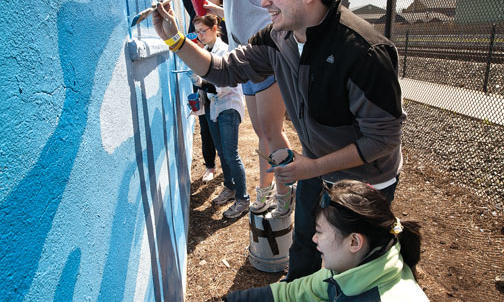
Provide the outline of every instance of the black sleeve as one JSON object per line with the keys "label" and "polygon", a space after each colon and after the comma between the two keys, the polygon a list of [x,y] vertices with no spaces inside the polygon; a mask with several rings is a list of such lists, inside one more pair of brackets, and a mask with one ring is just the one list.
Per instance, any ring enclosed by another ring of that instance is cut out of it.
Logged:
{"label": "black sleeve", "polygon": [[190,17],[189,26],[188,32],[194,32],[194,26],[192,22],[196,15],[194,8],[192,4],[191,0],[183,0],[183,4],[187,12]]}
{"label": "black sleeve", "polygon": [[247,289],[247,290],[233,292],[225,297],[224,296],[224,301],[231,302],[244,302],[253,301],[270,302],[274,302],[273,295],[270,286],[266,286],[264,287]]}
{"label": "black sleeve", "polygon": [[226,21],[221,20],[220,24],[220,28],[221,34],[220,32],[220,37],[224,43],[229,44],[228,41],[228,36],[226,27],[225,22]]}
{"label": "black sleeve", "polygon": [[203,89],[206,93],[210,93],[217,94],[216,87],[212,84],[209,82],[205,80],[202,81],[201,89]]}

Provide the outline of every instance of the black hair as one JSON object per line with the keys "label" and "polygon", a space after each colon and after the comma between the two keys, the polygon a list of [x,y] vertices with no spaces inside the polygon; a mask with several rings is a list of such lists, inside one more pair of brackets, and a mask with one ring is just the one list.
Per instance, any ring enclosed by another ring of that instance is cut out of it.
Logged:
{"label": "black hair", "polygon": [[332,6],[330,5],[334,2],[341,1],[339,0],[321,0],[323,4],[327,6]]}
{"label": "black hair", "polygon": [[[373,251],[380,246],[383,252],[370,259],[374,259],[387,251],[384,247],[390,247],[390,242],[395,242],[396,236],[390,232],[397,219],[391,210],[391,206],[382,193],[371,186],[362,182],[351,180],[342,180],[334,184],[327,192],[332,201],[330,206],[323,208],[319,206],[316,210],[316,215],[323,214],[329,223],[338,230],[345,237],[353,233],[359,233],[365,236],[369,243],[369,251]],[[401,245],[401,254],[405,262],[411,269],[414,275],[416,275],[415,267],[420,259],[420,245],[421,237],[419,231],[420,227],[417,222],[410,221],[400,222],[404,228],[402,232],[398,234],[397,238]],[[365,262],[370,261],[369,256],[365,258]]]}

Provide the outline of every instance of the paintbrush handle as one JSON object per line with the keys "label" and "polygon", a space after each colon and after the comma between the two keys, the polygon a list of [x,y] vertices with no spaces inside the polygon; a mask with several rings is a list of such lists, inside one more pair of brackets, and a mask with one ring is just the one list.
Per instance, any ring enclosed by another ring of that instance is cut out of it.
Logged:
{"label": "paintbrush handle", "polygon": [[147,15],[147,16],[154,12],[155,11],[157,7],[156,6],[152,6],[154,7],[148,8],[139,13],[141,15]]}
{"label": "paintbrush handle", "polygon": [[139,23],[149,16],[151,14],[157,9],[157,4],[160,3],[163,5],[164,3],[169,2],[172,0],[166,0],[162,2],[153,3],[151,7],[146,9],[142,11],[134,17],[131,27]]}

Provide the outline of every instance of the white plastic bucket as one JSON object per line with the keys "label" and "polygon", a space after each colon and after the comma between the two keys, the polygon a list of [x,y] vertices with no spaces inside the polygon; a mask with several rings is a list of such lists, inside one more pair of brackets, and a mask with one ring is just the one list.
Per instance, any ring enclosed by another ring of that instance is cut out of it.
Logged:
{"label": "white plastic bucket", "polygon": [[285,217],[277,218],[273,218],[269,212],[260,214],[255,214],[250,211],[249,216],[250,243],[249,248],[249,259],[252,265],[258,270],[266,272],[279,272],[285,270],[288,265],[289,248],[292,242],[293,219],[293,215],[289,215]]}

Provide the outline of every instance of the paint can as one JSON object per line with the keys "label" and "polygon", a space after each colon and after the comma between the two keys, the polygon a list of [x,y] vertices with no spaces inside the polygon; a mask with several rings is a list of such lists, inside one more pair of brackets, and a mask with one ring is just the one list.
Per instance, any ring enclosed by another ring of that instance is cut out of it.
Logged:
{"label": "paint can", "polygon": [[[281,148],[272,152],[269,156],[269,163],[273,166],[271,167],[284,166],[290,164],[294,159],[294,153],[291,149],[287,148]],[[294,184],[294,182],[290,182],[292,183],[287,183],[284,185],[290,186]]]}
{"label": "paint can", "polygon": [[188,95],[188,105],[190,109],[194,112],[200,110],[200,106],[199,95],[198,93],[192,93]]}
{"label": "paint can", "polygon": [[250,263],[258,270],[266,272],[279,272],[284,270],[288,267],[289,249],[292,243],[293,215],[288,215],[285,217],[273,218],[270,212],[255,214],[249,211],[249,229],[250,233],[249,256]]}

